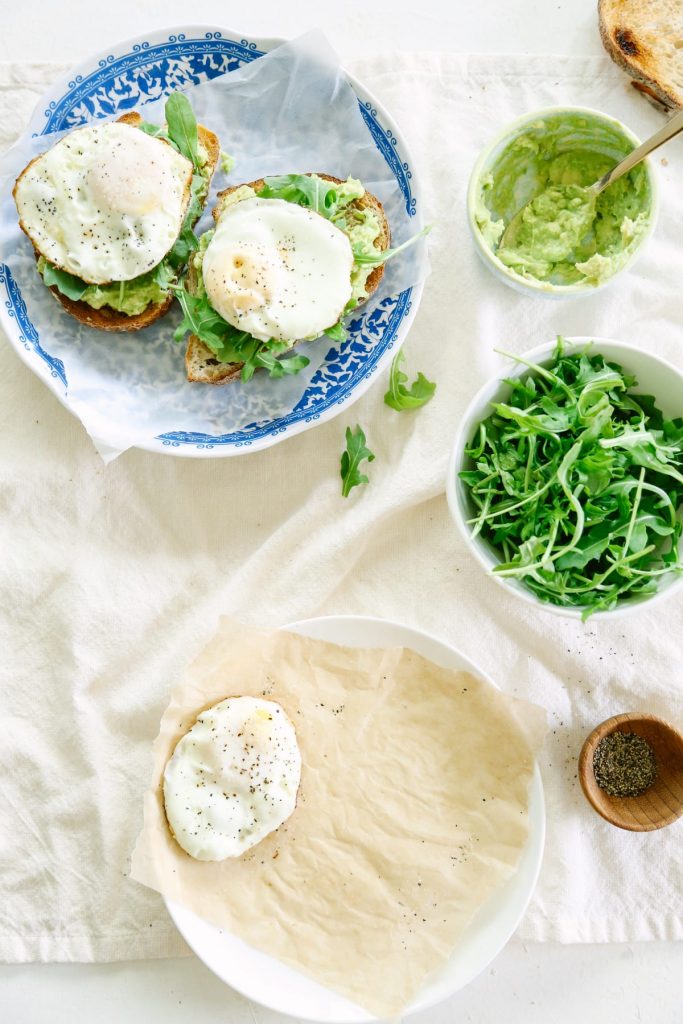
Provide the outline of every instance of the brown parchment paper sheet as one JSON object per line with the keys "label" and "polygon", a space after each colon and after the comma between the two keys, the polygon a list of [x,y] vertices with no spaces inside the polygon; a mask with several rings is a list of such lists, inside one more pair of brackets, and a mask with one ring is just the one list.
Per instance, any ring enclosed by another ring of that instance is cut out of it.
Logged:
{"label": "brown parchment paper sheet", "polygon": [[[353,649],[280,631],[260,631],[222,618],[217,634],[190,668],[185,681],[173,693],[155,742],[152,785],[144,797],[144,824],[133,854],[131,876],[382,1017],[396,1016],[411,1002],[426,978],[443,965],[476,911],[513,873],[528,834],[528,789],[536,755],[547,727],[541,708],[513,698],[468,674],[444,669],[407,649]],[[193,860],[174,841],[165,822],[161,784],[164,767],[177,742],[204,709],[227,696],[244,694],[272,698],[281,704],[295,725],[304,765],[296,809],[286,824],[241,858],[214,864]]]}

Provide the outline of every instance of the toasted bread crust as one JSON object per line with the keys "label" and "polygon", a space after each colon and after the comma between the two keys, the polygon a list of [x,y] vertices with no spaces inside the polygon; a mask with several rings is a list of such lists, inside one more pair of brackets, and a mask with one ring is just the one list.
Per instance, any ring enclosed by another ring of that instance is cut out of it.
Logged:
{"label": "toasted bread crust", "polygon": [[[196,335],[191,335],[188,339],[185,355],[185,361],[187,380],[193,382],[221,385],[240,376],[243,363],[230,364],[219,361],[211,349],[206,346]],[[197,271],[190,260],[187,277],[190,292],[195,290],[197,279]]]}
{"label": "toasted bread crust", "polygon": [[[169,294],[162,303],[148,305],[141,313],[131,316],[106,306],[96,309],[83,301],[75,301],[62,294],[55,285],[48,289],[68,313],[80,322],[100,330],[115,332],[133,332],[143,329],[162,317],[169,309],[173,301],[173,295]],[[212,177],[220,157],[220,143],[218,137],[202,125],[198,125],[199,140],[208,153]],[[121,116],[116,121],[136,127],[143,120],[139,113],[132,111]],[[30,164],[22,171],[22,175],[32,165]],[[41,254],[35,251],[36,260]]]}
{"label": "toasted bread crust", "polygon": [[[675,41],[676,27],[673,23],[675,19],[666,0],[657,1],[646,4],[641,0],[598,0],[600,34],[605,49],[614,62],[634,78],[633,86],[660,106],[669,111],[683,106],[683,59],[677,55],[681,52]],[[657,45],[660,41],[655,34],[659,27],[656,23],[660,16],[662,20],[661,45]],[[665,53],[669,41],[674,48],[674,55]],[[646,32],[639,26],[640,21],[649,24]],[[667,40],[665,33],[672,37]]]}
{"label": "toasted bread crust", "polygon": [[228,363],[220,362],[211,350],[193,334],[188,340],[185,356],[185,361],[187,380],[191,382],[219,385],[223,385],[240,377],[243,363]]}
{"label": "toasted bread crust", "polygon": [[[225,384],[239,377],[243,363],[233,364],[219,362],[212,351],[197,336],[191,335],[187,344],[185,360],[188,381],[218,385]],[[389,248],[391,239],[389,226],[382,204],[378,198],[367,191],[354,204],[360,209],[371,209],[376,212],[381,226],[381,232],[374,244],[381,251]],[[384,265],[373,268],[366,283],[368,297],[377,289],[384,272]],[[222,200],[242,186],[237,184],[218,193],[212,216],[217,224],[222,212]],[[319,172],[307,172],[328,181],[338,184],[342,184],[342,179]],[[256,190],[263,187],[265,179],[261,178],[245,184]],[[189,282],[192,289],[194,282],[194,269],[190,264]]]}

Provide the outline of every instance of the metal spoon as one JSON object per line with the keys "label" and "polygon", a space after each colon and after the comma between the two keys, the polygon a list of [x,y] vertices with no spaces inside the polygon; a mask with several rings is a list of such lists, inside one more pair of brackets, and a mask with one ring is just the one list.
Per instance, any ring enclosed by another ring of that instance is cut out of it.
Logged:
{"label": "metal spoon", "polygon": [[[618,179],[627,173],[647,156],[662,145],[683,131],[683,110],[681,110],[666,123],[662,128],[629,154],[620,162],[607,172],[595,183],[585,188],[587,199],[596,197]],[[533,198],[515,214],[508,224],[501,239],[500,249],[514,244],[524,212],[533,200]]]}

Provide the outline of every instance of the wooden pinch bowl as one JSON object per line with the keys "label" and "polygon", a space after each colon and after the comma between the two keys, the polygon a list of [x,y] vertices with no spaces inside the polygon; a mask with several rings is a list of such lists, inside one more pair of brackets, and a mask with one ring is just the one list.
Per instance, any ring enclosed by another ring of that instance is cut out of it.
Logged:
{"label": "wooden pinch bowl", "polygon": [[[652,715],[636,713],[626,713],[611,717],[596,727],[585,740],[579,757],[578,774],[583,791],[590,804],[606,821],[620,828],[632,831],[652,831],[671,824],[683,814],[683,735],[669,723]],[[596,747],[604,737],[616,731],[636,734],[644,739],[653,749],[658,764],[658,774],[652,786],[638,797],[612,797],[598,786],[593,769],[593,757]]]}

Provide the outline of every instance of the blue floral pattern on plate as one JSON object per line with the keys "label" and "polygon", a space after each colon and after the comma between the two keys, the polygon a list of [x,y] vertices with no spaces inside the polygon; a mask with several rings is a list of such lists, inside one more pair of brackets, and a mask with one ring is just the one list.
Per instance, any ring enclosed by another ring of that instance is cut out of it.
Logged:
{"label": "blue floral pattern on plate", "polygon": [[[134,41],[125,53],[104,55],[87,73],[77,73],[66,83],[64,92],[35,113],[32,124],[34,135],[74,128],[89,120],[108,116],[232,71],[264,55],[275,43],[259,45],[246,39],[231,39],[216,30],[193,36],[190,30],[155,40]],[[404,337],[414,313],[415,287],[383,300],[378,307],[351,320],[346,341],[330,349],[297,405],[285,416],[253,422],[233,433],[213,435],[176,430],[151,438],[142,448],[189,455],[188,446],[197,454],[233,454],[264,447],[336,414],[341,407],[360,395],[397,342]],[[43,348],[9,268],[0,263],[0,292],[6,292],[5,308],[13,341],[40,360],[49,371],[48,384],[68,392],[67,372],[62,361],[53,357]],[[417,206],[409,163],[401,156],[395,132],[383,126],[375,104],[359,94],[359,108],[374,141],[396,179],[410,215],[415,215]]]}
{"label": "blue floral pattern on plate", "polygon": [[43,349],[40,343],[39,336],[28,315],[27,310],[19,289],[8,266],[0,263],[0,286],[4,286],[7,298],[4,303],[8,316],[14,320],[18,329],[16,337],[25,350],[32,352],[49,368],[51,377],[59,379],[66,389],[67,383],[65,369],[62,360],[52,356]]}

